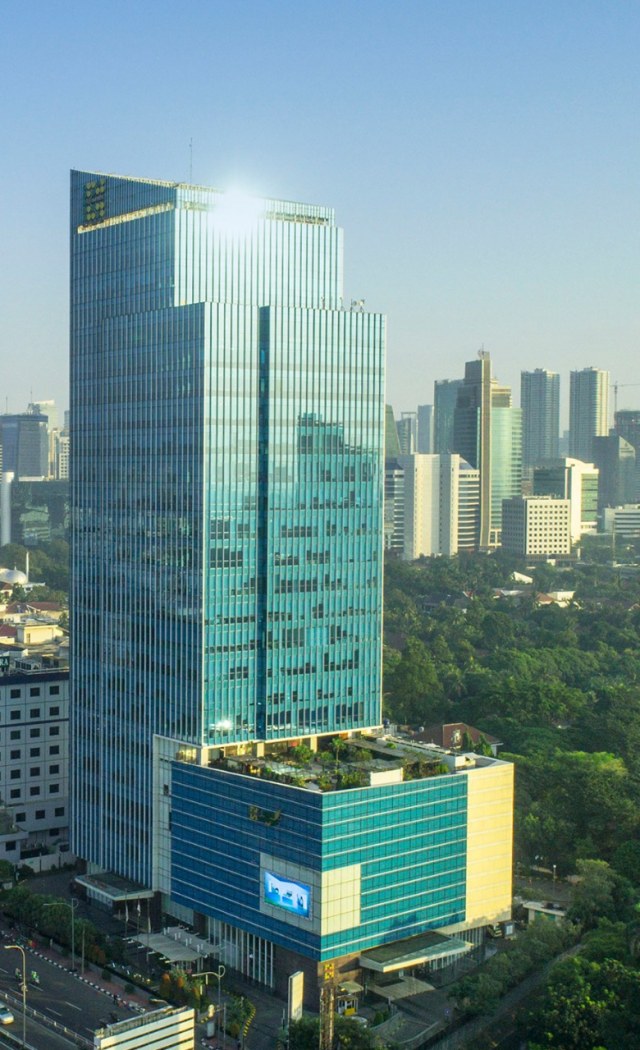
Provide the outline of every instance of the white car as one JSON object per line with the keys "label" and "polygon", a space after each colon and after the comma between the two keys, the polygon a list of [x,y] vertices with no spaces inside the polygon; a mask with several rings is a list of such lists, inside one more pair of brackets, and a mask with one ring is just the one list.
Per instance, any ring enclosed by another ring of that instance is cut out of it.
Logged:
{"label": "white car", "polygon": [[5,1025],[11,1024],[14,1020],[14,1016],[12,1012],[4,1005],[0,1005],[0,1024]]}

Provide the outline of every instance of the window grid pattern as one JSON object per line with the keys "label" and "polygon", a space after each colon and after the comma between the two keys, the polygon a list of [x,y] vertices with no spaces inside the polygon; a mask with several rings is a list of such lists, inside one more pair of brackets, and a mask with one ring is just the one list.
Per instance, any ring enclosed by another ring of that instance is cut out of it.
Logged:
{"label": "window grid pattern", "polygon": [[[330,958],[396,940],[429,929],[464,921],[466,899],[467,831],[467,777],[459,774],[393,785],[324,793],[315,793],[181,763],[172,764],[173,800],[172,897],[180,903],[316,959]],[[321,873],[355,864],[361,864],[360,925],[323,936],[299,923],[295,926],[261,912],[260,853]],[[251,818],[252,807],[281,813],[277,823],[269,825]]]}
{"label": "window grid pattern", "polygon": [[[191,744],[273,738],[380,722],[381,491],[384,326],[380,317],[342,309],[342,235],[329,208],[265,200],[250,232],[225,227],[223,195],[203,188],[74,172],[72,176],[72,417],[74,769],[72,849],[90,862],[150,885],[151,877],[152,736],[156,733]],[[326,535],[311,535],[320,522]]]}

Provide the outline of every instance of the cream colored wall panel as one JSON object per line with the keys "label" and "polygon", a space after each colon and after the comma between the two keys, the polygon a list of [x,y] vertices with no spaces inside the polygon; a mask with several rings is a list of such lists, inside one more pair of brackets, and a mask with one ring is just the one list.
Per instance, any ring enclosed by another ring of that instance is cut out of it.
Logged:
{"label": "cream colored wall panel", "polygon": [[501,763],[494,766],[475,770],[468,775],[467,887],[466,924],[473,925],[492,923],[510,916],[512,903],[513,823],[514,766],[510,763]]}

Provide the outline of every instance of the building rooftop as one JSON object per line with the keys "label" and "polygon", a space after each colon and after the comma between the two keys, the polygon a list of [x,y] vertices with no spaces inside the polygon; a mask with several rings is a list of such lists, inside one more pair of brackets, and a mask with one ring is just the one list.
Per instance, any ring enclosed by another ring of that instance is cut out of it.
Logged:
{"label": "building rooftop", "polygon": [[[211,748],[206,764],[211,767],[318,792],[385,785],[460,773],[496,763],[497,759],[443,747],[414,738],[378,732],[357,734],[347,737],[329,737],[320,741],[318,750],[312,750],[302,739],[263,746],[237,745],[226,748]],[[195,748],[188,752],[180,751],[177,756],[178,760],[195,762],[201,760]]]}

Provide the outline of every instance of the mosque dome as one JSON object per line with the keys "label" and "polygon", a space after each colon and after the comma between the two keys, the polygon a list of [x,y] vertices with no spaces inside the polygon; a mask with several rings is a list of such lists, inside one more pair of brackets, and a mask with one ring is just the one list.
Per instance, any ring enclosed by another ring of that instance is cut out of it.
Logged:
{"label": "mosque dome", "polygon": [[14,567],[14,569],[10,569],[0,568],[0,581],[3,582],[8,583],[13,586],[22,586],[28,583],[28,575]]}

